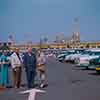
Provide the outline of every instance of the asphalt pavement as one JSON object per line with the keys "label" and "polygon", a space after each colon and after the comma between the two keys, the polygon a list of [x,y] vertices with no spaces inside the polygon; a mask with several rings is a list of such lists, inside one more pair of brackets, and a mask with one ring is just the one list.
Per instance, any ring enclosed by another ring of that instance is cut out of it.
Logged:
{"label": "asphalt pavement", "polygon": [[[37,94],[36,96],[36,100],[100,100],[100,75],[97,75],[95,71],[87,70],[82,69],[84,68],[75,67],[75,65],[63,63],[61,63],[52,58],[53,59],[49,58],[47,64],[47,70],[48,80],[49,84],[48,87],[47,87],[42,90],[44,90],[47,92],[43,94]],[[22,95],[18,92],[20,92],[28,89],[25,87],[20,88],[22,89],[17,89],[9,88],[4,91],[0,93],[0,100],[28,100],[28,94],[24,95]],[[23,84],[26,84],[25,74],[23,70]],[[12,78],[11,79],[12,81]]]}

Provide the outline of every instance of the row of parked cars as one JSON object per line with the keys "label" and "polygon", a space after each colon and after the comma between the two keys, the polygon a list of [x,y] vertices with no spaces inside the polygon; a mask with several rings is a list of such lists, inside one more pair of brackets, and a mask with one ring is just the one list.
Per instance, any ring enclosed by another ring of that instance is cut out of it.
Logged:
{"label": "row of parked cars", "polygon": [[75,66],[82,67],[86,68],[84,69],[89,69],[96,70],[97,73],[100,73],[100,49],[98,48],[93,48],[91,49],[70,49],[60,52],[57,56],[57,60],[59,60],[61,62],[67,62],[68,63],[69,62],[75,64]]}

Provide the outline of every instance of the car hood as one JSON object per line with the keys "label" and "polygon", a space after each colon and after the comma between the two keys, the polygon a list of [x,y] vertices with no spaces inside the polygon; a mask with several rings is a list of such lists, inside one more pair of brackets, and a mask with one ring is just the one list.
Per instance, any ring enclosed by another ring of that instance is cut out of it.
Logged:
{"label": "car hood", "polygon": [[68,54],[61,54],[56,57],[59,58]]}
{"label": "car hood", "polygon": [[81,56],[81,54],[74,54],[72,55],[69,56],[74,58],[75,57]]}
{"label": "car hood", "polygon": [[89,60],[100,57],[98,56],[91,56],[87,55],[89,56],[82,56],[81,55],[80,60]]}
{"label": "car hood", "polygon": [[66,60],[70,59],[73,54],[69,54],[71,55],[66,55],[65,60]]}

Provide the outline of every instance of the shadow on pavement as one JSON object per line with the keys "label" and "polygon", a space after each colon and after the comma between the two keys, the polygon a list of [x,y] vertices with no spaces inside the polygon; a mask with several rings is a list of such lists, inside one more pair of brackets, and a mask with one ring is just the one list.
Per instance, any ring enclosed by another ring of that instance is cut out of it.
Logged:
{"label": "shadow on pavement", "polygon": [[[6,88],[10,89],[14,87],[12,85],[8,85]],[[21,84],[21,87],[26,87],[28,85],[24,84]]]}
{"label": "shadow on pavement", "polygon": [[14,87],[12,86],[7,86],[6,88],[10,89]]}
{"label": "shadow on pavement", "polygon": [[100,74],[95,72],[91,72],[93,73],[88,73],[88,75],[100,76]]}
{"label": "shadow on pavement", "polygon": [[21,84],[21,87],[26,87],[28,85],[26,84]]}
{"label": "shadow on pavement", "polygon": [[73,84],[83,82],[80,80],[72,80],[71,83]]}
{"label": "shadow on pavement", "polygon": [[86,71],[90,69],[83,68],[79,67],[81,68],[72,68],[72,70],[75,70]]}

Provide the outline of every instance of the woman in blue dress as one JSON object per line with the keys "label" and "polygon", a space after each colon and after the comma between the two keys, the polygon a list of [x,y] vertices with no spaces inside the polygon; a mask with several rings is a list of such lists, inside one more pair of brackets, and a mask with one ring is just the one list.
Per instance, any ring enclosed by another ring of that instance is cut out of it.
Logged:
{"label": "woman in blue dress", "polygon": [[7,51],[5,50],[4,49],[3,54],[1,57],[1,83],[0,81],[1,85],[1,86],[6,87],[7,87],[9,82],[8,75],[8,69],[9,61],[7,57]]}

